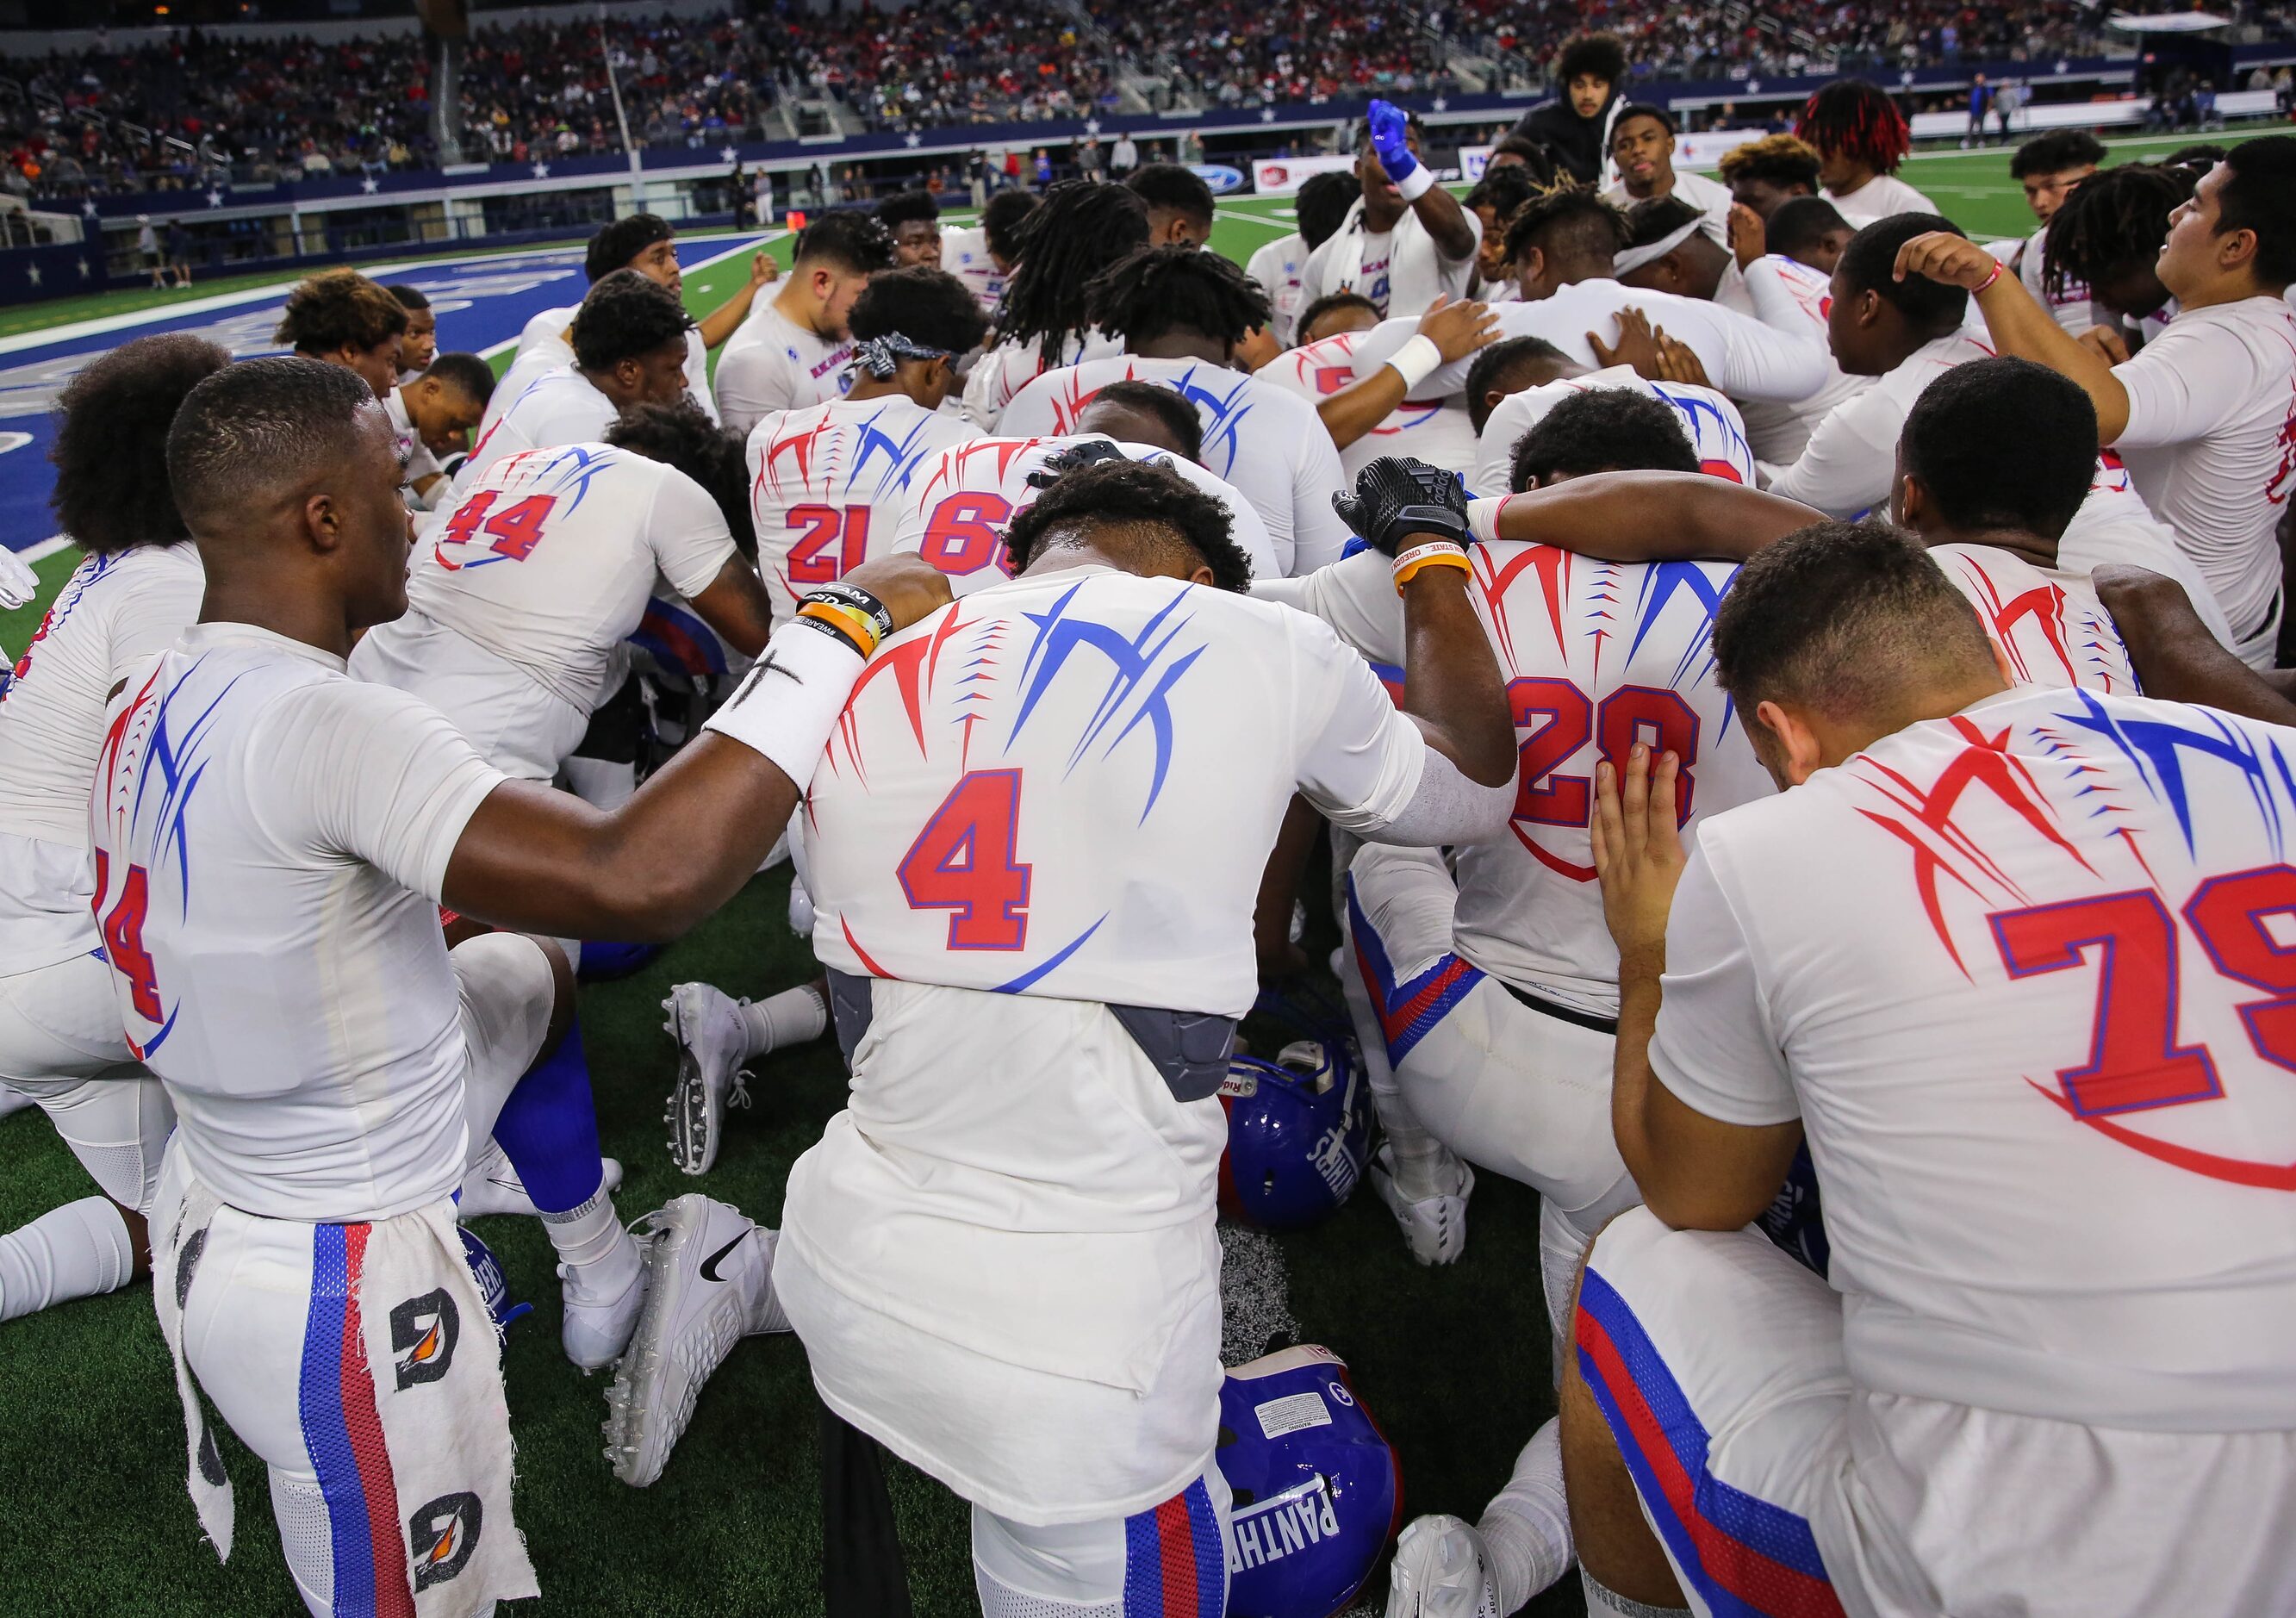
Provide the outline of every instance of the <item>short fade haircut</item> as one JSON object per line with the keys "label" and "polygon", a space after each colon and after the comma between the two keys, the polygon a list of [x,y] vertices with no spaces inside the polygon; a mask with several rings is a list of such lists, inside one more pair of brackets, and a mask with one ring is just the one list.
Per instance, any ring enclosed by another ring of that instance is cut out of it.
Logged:
{"label": "short fade haircut", "polygon": [[873,215],[863,209],[843,209],[827,213],[810,221],[798,237],[793,252],[793,264],[813,263],[831,267],[843,274],[867,275],[891,266],[894,248],[890,234]]}
{"label": "short fade haircut", "polygon": [[1168,209],[1209,227],[1214,218],[1214,201],[1208,184],[1190,168],[1175,163],[1152,163],[1138,168],[1122,183],[1149,208]]}
{"label": "short fade haircut", "polygon": [[57,470],[50,503],[63,532],[82,549],[95,555],[113,554],[144,546],[170,546],[190,538],[168,480],[167,449],[170,425],[185,398],[203,381],[233,363],[228,350],[187,333],[138,338],[98,357],[72,378],[56,400],[56,439],[48,456]]}
{"label": "short fade haircut", "polygon": [[1630,118],[1644,117],[1658,122],[1670,135],[1679,133],[1676,121],[1667,111],[1654,104],[1644,103],[1631,103],[1619,108],[1610,125],[1613,140],[1619,127]]}
{"label": "short fade haircut", "polygon": [[1533,336],[1521,336],[1495,342],[1477,352],[1465,381],[1467,411],[1474,431],[1480,438],[1495,407],[1485,401],[1492,390],[1510,395],[1535,385],[1529,378],[1538,370],[1558,364],[1571,365],[1569,355],[1548,341]]}
{"label": "short fade haircut", "polygon": [[[1485,173],[1505,168],[1521,168],[1541,189],[1554,184],[1557,177],[1556,161],[1551,150],[1540,141],[1521,135],[1510,134],[1492,145]],[[1503,156],[1509,156],[1520,160],[1516,164],[1501,164],[1497,160]]]}
{"label": "short fade haircut", "polygon": [[577,365],[585,371],[605,371],[619,363],[652,353],[676,341],[695,324],[677,295],[635,270],[617,269],[594,284],[583,300],[569,331]]}
{"label": "short fade haircut", "polygon": [[1627,226],[1623,212],[1587,185],[1559,185],[1538,194],[1519,209],[1508,227],[1505,239],[1507,260],[1519,263],[1529,249],[1538,247],[1553,256],[1558,250],[1569,255],[1607,260],[1627,244]]}
{"label": "short fade haircut", "polygon": [[1223,257],[1179,244],[1144,249],[1111,266],[1088,285],[1091,320],[1104,331],[1134,345],[1177,329],[1192,330],[1214,341],[1237,344],[1268,320],[1272,309],[1267,293],[1237,266]]}
{"label": "short fade haircut", "polygon": [[1189,571],[1200,563],[1212,569],[1215,587],[1238,593],[1248,591],[1252,575],[1249,558],[1234,542],[1230,515],[1220,501],[1200,490],[1168,466],[1111,459],[1061,475],[1035,502],[1013,521],[1004,539],[1014,573],[1023,572],[1055,535],[1069,534],[1126,548],[1143,560]]}
{"label": "short fade haircut", "polygon": [[1624,389],[1595,388],[1564,399],[1521,437],[1513,449],[1509,488],[1516,492],[1528,489],[1533,477],[1542,488],[1559,474],[1572,477],[1609,471],[1660,471],[1698,473],[1702,468],[1677,413],[1653,398]]}
{"label": "short fade haircut", "polygon": [[988,328],[988,317],[969,289],[955,275],[926,265],[887,270],[873,277],[853,303],[848,324],[855,341],[882,337],[897,332],[918,342],[961,357],[980,345]]}
{"label": "short fade haircut", "polygon": [[248,507],[295,488],[355,451],[363,411],[382,411],[366,381],[341,365],[298,356],[255,357],[227,365],[191,388],[168,431],[166,458],[168,480],[185,527],[193,534],[217,533]]}
{"label": "short fade haircut", "polygon": [[2030,176],[2055,174],[2080,168],[2102,165],[2109,154],[2102,142],[2089,131],[2067,129],[2046,132],[2025,141],[2017,149],[2011,160],[2010,177],[2021,180]]}
{"label": "short fade haircut", "polygon": [[1300,235],[1311,251],[1336,234],[1361,192],[1360,182],[1352,171],[1333,169],[1310,176],[1300,186],[1294,199],[1295,215]]}
{"label": "short fade haircut", "polygon": [[1960,228],[1940,216],[1909,211],[1879,219],[1860,228],[1844,250],[1836,270],[1850,292],[1874,292],[1896,308],[1918,330],[1941,335],[1963,322],[1970,296],[1964,289],[1912,274],[1898,281],[1894,275],[1898,253],[1906,242],[1923,234],[1940,233],[1966,237]]}
{"label": "short fade haircut", "polygon": [[1021,226],[1040,203],[1036,193],[1021,189],[1005,189],[988,200],[982,212],[981,221],[985,242],[991,253],[1011,264],[1020,256]]}
{"label": "short fade haircut", "polygon": [[1142,412],[1157,419],[1180,447],[1180,452],[1189,461],[1201,464],[1202,449],[1202,423],[1195,408],[1174,388],[1136,379],[1126,379],[1105,385],[1086,403],[1085,411],[1103,404]]}
{"label": "short fade haircut", "polygon": [[754,561],[757,546],[743,437],[722,429],[689,398],[668,402],[642,402],[625,410],[604,434],[606,443],[670,466],[699,484],[717,503],[742,555]]}
{"label": "short fade haircut", "polygon": [[594,285],[612,273],[628,267],[640,253],[658,242],[674,237],[676,231],[669,222],[653,214],[640,212],[610,222],[593,234],[587,247],[585,266],[587,281]]}
{"label": "short fade haircut", "polygon": [[435,378],[447,386],[482,407],[490,401],[498,379],[488,363],[476,354],[463,352],[438,354],[422,375]]}
{"label": "short fade haircut", "polygon": [[1768,251],[1792,256],[1798,251],[1816,247],[1828,232],[1849,229],[1849,222],[1833,203],[1820,195],[1791,198],[1779,204],[1766,226],[1766,241]]}
{"label": "short fade haircut", "polygon": [[421,289],[410,283],[390,283],[382,289],[411,314],[429,309],[430,306],[430,300]]}
{"label": "short fade haircut", "polygon": [[1725,185],[1734,186],[1742,182],[1768,184],[1784,189],[1799,184],[1815,193],[1820,185],[1820,159],[1815,148],[1792,135],[1778,134],[1747,141],[1727,151],[1719,160],[1719,173]]}
{"label": "short fade haircut", "polygon": [[1348,291],[1325,295],[1312,301],[1301,311],[1294,325],[1294,332],[1302,338],[1324,316],[1341,310],[1359,308],[1372,314],[1375,323],[1383,316],[1378,305],[1364,294]]}
{"label": "short fade haircut", "polygon": [[938,201],[930,191],[919,188],[901,192],[879,202],[874,210],[877,220],[890,232],[897,232],[900,226],[913,222],[925,222],[939,225],[940,209]]}
{"label": "short fade haircut", "polygon": [[1628,75],[1628,64],[1625,46],[1618,36],[1605,31],[1574,35],[1563,42],[1555,59],[1554,76],[1557,83],[1566,87],[1571,79],[1585,72],[1616,86]]}
{"label": "short fade haircut", "polygon": [[1742,566],[1717,612],[1712,639],[1719,684],[1749,717],[1763,701],[1778,701],[1841,719],[1892,716],[1932,672],[1963,674],[1993,668],[1992,646],[1970,604],[1919,544],[1887,523],[1828,522],[1798,530],[1759,552]]}
{"label": "short fade haircut", "polygon": [[409,323],[406,307],[381,286],[354,270],[345,267],[325,271],[305,279],[289,294],[273,340],[309,355],[332,353],[347,347],[365,351],[404,333]]}
{"label": "short fade haircut", "polygon": [[2220,234],[2244,229],[2256,233],[2258,245],[2253,261],[2259,282],[2284,286],[2296,279],[2296,136],[2273,136],[2251,139],[2232,148],[2223,159],[2229,174],[2220,193]]}
{"label": "short fade haircut", "polygon": [[2087,497],[2096,469],[2098,429],[2095,407],[2082,387],[2041,365],[2003,355],[1956,365],[1928,384],[1909,413],[1898,442],[1905,472],[1919,479],[1944,518],[1959,529],[2014,528],[2054,539],[2061,536]]}

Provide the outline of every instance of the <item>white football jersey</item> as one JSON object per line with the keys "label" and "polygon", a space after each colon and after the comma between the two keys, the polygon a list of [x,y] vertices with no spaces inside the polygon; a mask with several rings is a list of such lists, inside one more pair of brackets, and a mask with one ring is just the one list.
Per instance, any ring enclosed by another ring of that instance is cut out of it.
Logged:
{"label": "white football jersey", "polygon": [[453,493],[433,511],[448,510],[474,488],[496,462],[529,450],[601,440],[619,416],[611,400],[571,366],[561,365],[544,370],[521,390],[492,427],[482,431],[454,480]]}
{"label": "white football jersey", "polygon": [[1752,488],[1757,483],[1754,456],[1739,409],[1726,398],[1710,388],[1672,382],[1646,381],[1628,366],[1616,366],[1577,377],[1564,379],[1513,393],[1500,400],[1486,421],[1470,486],[1474,493],[1487,497],[1509,493],[1513,449],[1521,438],[1565,399],[1593,390],[1614,389],[1640,393],[1668,407],[1677,418],[1704,473]]}
{"label": "white football jersey", "polygon": [[381,1220],[440,1199],[461,1183],[467,1141],[458,992],[436,910],[447,866],[468,819],[501,779],[439,711],[405,693],[348,678],[339,658],[250,625],[194,624],[172,648],[137,669],[112,709],[90,807],[98,919],[127,1033],[140,1059],[162,1080],[177,1114],[176,1148],[197,1179],[231,1206],[265,1217],[332,1223]]}
{"label": "white football jersey", "polygon": [[[505,391],[515,386],[520,388],[547,369],[575,365],[574,350],[566,334],[579,309],[579,305],[545,310],[529,320],[521,332],[511,366],[506,369],[480,421],[482,435],[506,407]],[[685,370],[688,391],[695,404],[715,421],[718,412],[710,390],[707,347],[697,327],[686,333],[688,352]]]}
{"label": "white football jersey", "polygon": [[[1765,260],[1775,273],[1776,279],[1825,351],[1824,380],[1816,390],[1796,401],[1744,399],[1740,404],[1748,438],[1758,459],[1785,465],[1800,456],[1816,425],[1836,407],[1870,386],[1874,379],[1843,373],[1832,355],[1826,327],[1831,301],[1831,277],[1785,255],[1769,255]],[[1758,315],[1744,274],[1734,259],[1727,267],[1713,297],[1718,306],[1748,316]]]}
{"label": "white football jersey", "polygon": [[133,666],[166,647],[198,617],[204,591],[204,571],[194,545],[183,542],[85,558],[59,591],[0,693],[0,975],[32,971],[98,947],[88,909],[87,801],[111,694]]}
{"label": "white football jersey", "polygon": [[[505,660],[569,703],[587,711],[606,697],[615,648],[639,626],[658,576],[687,599],[707,588],[736,550],[723,514],[711,497],[685,474],[662,463],[602,443],[587,442],[526,452],[496,464],[423,534],[410,562],[409,606]],[[388,624],[369,633],[388,636]]]}
{"label": "white football jersey", "polygon": [[1102,388],[1119,381],[1142,381],[1168,386],[1195,407],[1201,424],[1203,466],[1243,493],[1259,513],[1284,572],[1305,571],[1337,560],[1351,534],[1332,505],[1332,496],[1351,488],[1334,446],[1312,405],[1250,374],[1201,360],[1155,358],[1125,354],[1065,367],[1041,376],[1025,387],[1003,413],[998,431],[1005,438],[1073,434],[1077,418]]}
{"label": "white football jersey", "polygon": [[[1473,469],[1476,440],[1464,405],[1437,397],[1403,403],[1363,437],[1339,450],[1341,470],[1349,485],[1366,464],[1382,456],[1408,456],[1464,476]],[[1361,333],[1345,332],[1285,352],[1254,374],[1258,380],[1276,386],[1313,406],[1354,384],[1353,351]]]}
{"label": "white football jersey", "polygon": [[1363,662],[1322,625],[1282,607],[1208,587],[1087,566],[1019,579],[972,594],[894,637],[872,659],[814,776],[802,826],[818,954],[828,965],[870,977],[1242,1017],[1258,990],[1250,926],[1255,895],[1287,802],[1296,789],[1342,826],[1376,830],[1410,801],[1424,764],[1424,743]]}
{"label": "white football jersey", "polygon": [[[1037,339],[1023,342],[997,342],[989,347],[967,374],[961,409],[986,432],[996,432],[1004,409],[1029,382],[1056,366],[1047,365]],[[1094,329],[1066,343],[1057,365],[1064,365],[1123,353],[1123,343]]]}
{"label": "white football jersey", "polygon": [[1001,305],[1008,280],[1007,273],[998,268],[987,245],[984,227],[978,226],[948,228],[942,233],[942,268],[959,278],[989,316],[994,316]]}
{"label": "white football jersey", "polygon": [[718,417],[725,427],[746,436],[764,415],[774,412],[800,409],[841,397],[850,384],[851,338],[828,339],[788,319],[769,299],[760,298],[721,349],[714,384]]}
{"label": "white football jersey", "polygon": [[2296,1426],[2296,1244],[2288,1241],[2284,1199],[2296,1186],[2296,1041],[2284,1007],[2296,882],[2288,843],[2296,816],[2287,730],[2200,708],[2088,691],[2014,686],[1950,717],[1912,725],[1793,789],[1702,824],[1672,907],[1663,1002],[1649,1056],[1660,1081],[1699,1113],[1745,1127],[1801,1120],[1821,1186],[1849,1376],[1859,1389],[2053,1420],[2177,1433],[2284,1431]]}
{"label": "white football jersey", "polygon": [[1278,344],[1288,349],[1293,341],[1298,316],[1306,304],[1303,275],[1309,251],[1299,232],[1292,232],[1263,245],[1251,255],[1245,267],[1247,275],[1258,283],[1270,300],[1271,311],[1267,330]]}
{"label": "white football jersey", "polygon": [[2059,539],[2060,566],[2086,578],[2106,563],[2121,563],[2143,567],[2174,579],[2183,587],[2195,612],[2219,643],[2233,650],[2237,638],[2197,565],[2178,544],[2173,531],[2152,514],[2115,451],[2102,452],[2088,495]]}
{"label": "white football jersey", "polygon": [[[1712,618],[1735,570],[1718,563],[1619,564],[1599,562],[1546,546],[1500,540],[1470,545],[1474,601],[1505,680],[1521,753],[1517,801],[1506,838],[1454,850],[1459,894],[1454,922],[1456,952],[1479,968],[1578,1010],[1615,1016],[1617,958],[1603,915],[1588,828],[1595,762],[1606,757],[1620,767],[1636,740],[1674,750],[1685,760],[1685,820],[1720,811],[1773,791],[1713,674]],[[1387,557],[1367,550],[1309,576],[1254,589],[1325,620],[1388,681],[1403,679],[1404,615]]]}
{"label": "white football jersey", "polygon": [[1886,505],[1892,489],[1897,445],[1912,408],[1931,382],[1954,367],[1994,355],[1989,343],[1963,326],[1919,348],[1892,370],[1832,411],[1814,430],[1800,456],[1789,466],[1770,469],[1769,491],[1846,520]]}
{"label": "white football jersey", "polygon": [[2079,686],[2126,695],[2139,689],[2116,626],[2082,573],[2043,569],[1997,546],[1955,544],[1931,547],[1930,554],[1974,608],[1989,638],[2002,649],[2017,680],[2051,687]]}
{"label": "white football jersey", "polygon": [[747,447],[759,568],[776,598],[793,603],[808,589],[838,579],[873,554],[887,554],[908,505],[915,479],[945,449],[979,436],[969,423],[952,414],[926,410],[903,394],[860,400],[843,399],[765,416],[752,431]]}
{"label": "white football jersey", "polygon": [[[1111,440],[1086,435],[1068,438],[979,438],[944,450],[910,479],[911,494],[891,547],[894,552],[918,552],[949,578],[953,591],[960,595],[1012,577],[1003,538],[1012,518],[1032,503],[1039,491],[1028,481],[1052,456],[1079,443]],[[1250,561],[1255,579],[1280,577],[1283,571],[1265,527],[1242,493],[1202,467],[1160,448],[1137,444],[1119,444],[1128,459],[1168,466],[1223,505],[1230,518],[1233,538]]]}

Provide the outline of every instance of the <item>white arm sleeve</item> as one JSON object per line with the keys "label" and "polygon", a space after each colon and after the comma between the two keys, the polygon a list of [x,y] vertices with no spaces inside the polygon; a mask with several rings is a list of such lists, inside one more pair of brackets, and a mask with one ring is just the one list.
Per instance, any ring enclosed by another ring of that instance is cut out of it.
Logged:
{"label": "white arm sleeve", "polygon": [[1294,783],[1320,812],[1341,828],[1362,834],[1388,825],[1405,810],[1417,791],[1430,751],[1415,725],[1396,709],[1365,661],[1341,643],[1328,626],[1300,612],[1280,612],[1278,627],[1291,646],[1297,677],[1293,682],[1294,732],[1299,746]]}
{"label": "white arm sleeve", "polygon": [[1342,642],[1373,662],[1400,666],[1403,650],[1403,604],[1392,582],[1392,563],[1377,551],[1365,549],[1325,567],[1283,579],[1255,580],[1252,594],[1261,598],[1277,601],[1321,620],[1333,629]]}
{"label": "white arm sleeve", "polygon": [[680,595],[689,600],[713,584],[726,561],[738,554],[725,517],[715,499],[687,474],[665,464],[661,470],[645,527],[645,538],[660,574]]}
{"label": "white arm sleeve", "polygon": [[2208,436],[2249,407],[2264,382],[2247,348],[2230,330],[2212,325],[2171,324],[2160,336],[2113,372],[2128,396],[2128,423],[2113,444],[2118,448],[2146,448],[2179,444]]}
{"label": "white arm sleeve", "polygon": [[1768,492],[1816,507],[1836,518],[1847,518],[1888,500],[1895,463],[1895,446],[1904,423],[1904,410],[1883,390],[1874,387],[1845,400],[1818,423],[1798,460],[1772,478]]}
{"label": "white arm sleeve", "polygon": [[440,712],[418,698],[390,687],[341,678],[305,686],[280,701],[269,716],[266,745],[253,750],[270,783],[256,802],[279,805],[266,828],[284,847],[362,859],[414,892],[437,902],[455,843],[480,802],[504,779]]}
{"label": "white arm sleeve", "polygon": [[1775,1125],[1799,1117],[1800,1110],[1744,929],[1718,875],[1702,827],[1673,899],[1667,935],[1668,970],[1662,980],[1663,999],[1648,1055],[1655,1075],[1669,1091],[1693,1110],[1723,1122],[1750,1126]]}
{"label": "white arm sleeve", "polygon": [[[1353,379],[1359,381],[1374,374],[1400,350],[1418,331],[1419,316],[1390,318],[1359,337],[1351,356]],[[1417,398],[1431,398],[1464,388],[1464,372],[1461,371],[1456,383],[1447,390],[1439,387],[1438,380],[1446,377],[1456,366],[1447,365],[1439,368],[1413,391]]]}
{"label": "white arm sleeve", "polygon": [[1483,842],[1504,835],[1517,793],[1517,784],[1512,780],[1489,788],[1468,779],[1448,758],[1427,744],[1419,784],[1405,808],[1382,826],[1356,828],[1368,841],[1403,846],[1432,847]]}
{"label": "white arm sleeve", "polygon": [[1759,318],[1753,320],[1718,306],[1703,306],[1713,318],[1721,341],[1721,368],[1702,352],[1712,385],[1735,399],[1793,403],[1817,390],[1826,382],[1827,349],[1775,265],[1764,258],[1745,270],[1745,283]]}

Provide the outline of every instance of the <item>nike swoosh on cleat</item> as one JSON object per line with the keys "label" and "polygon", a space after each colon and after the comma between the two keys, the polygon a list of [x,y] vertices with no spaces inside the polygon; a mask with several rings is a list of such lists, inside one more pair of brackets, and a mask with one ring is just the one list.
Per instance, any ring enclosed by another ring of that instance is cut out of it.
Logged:
{"label": "nike swoosh on cleat", "polygon": [[700,1269],[701,1278],[715,1283],[721,1283],[726,1279],[717,1273],[717,1267],[719,1261],[753,1233],[753,1228],[720,1247],[705,1260]]}

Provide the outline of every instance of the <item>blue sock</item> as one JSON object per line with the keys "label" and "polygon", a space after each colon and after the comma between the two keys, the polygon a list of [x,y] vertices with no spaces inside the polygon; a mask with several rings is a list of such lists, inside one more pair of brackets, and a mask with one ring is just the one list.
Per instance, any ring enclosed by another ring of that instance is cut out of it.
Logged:
{"label": "blue sock", "polygon": [[558,1047],[521,1079],[500,1110],[493,1132],[538,1210],[546,1214],[577,1209],[598,1193],[603,1178],[599,1136],[578,1019],[570,1026]]}

